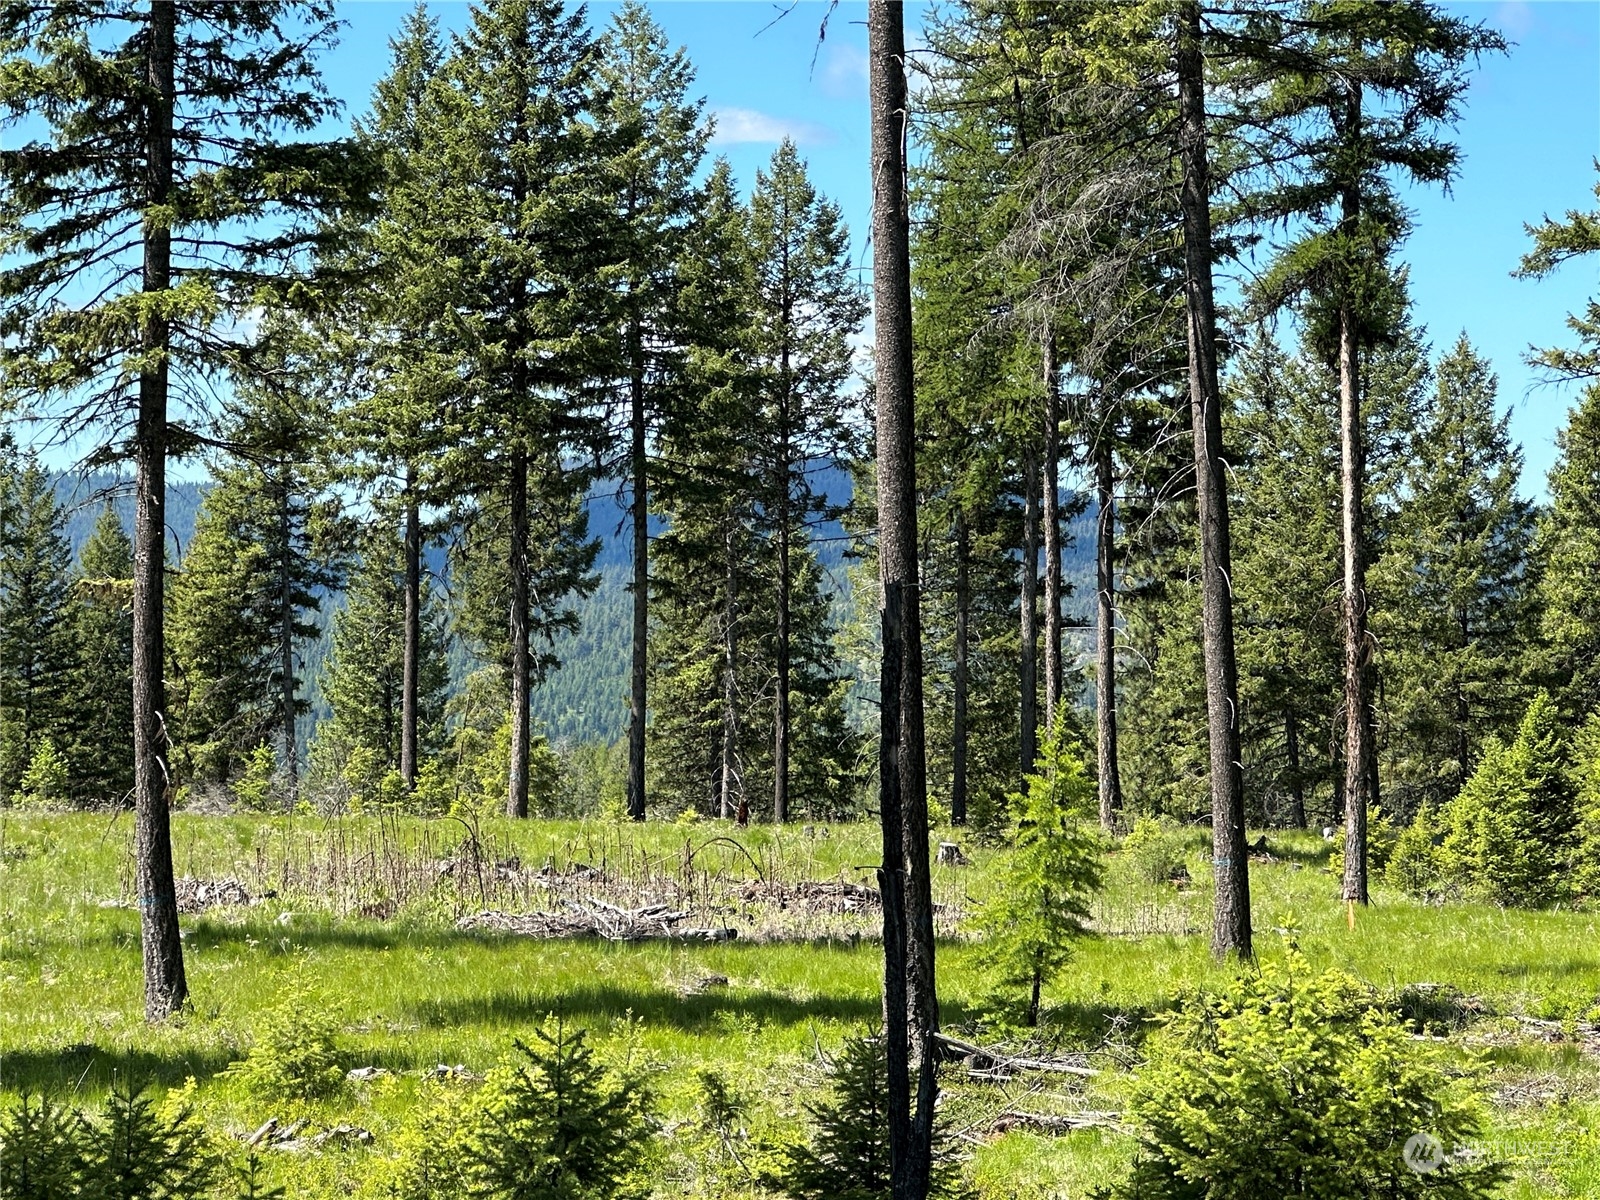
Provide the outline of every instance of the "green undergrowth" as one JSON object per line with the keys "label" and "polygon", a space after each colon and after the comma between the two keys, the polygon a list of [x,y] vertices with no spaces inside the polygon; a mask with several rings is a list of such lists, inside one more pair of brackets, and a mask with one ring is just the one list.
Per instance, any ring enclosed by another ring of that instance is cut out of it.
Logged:
{"label": "green undergrowth", "polygon": [[[173,839],[179,875],[237,879],[254,892],[288,880],[275,897],[182,919],[193,1011],[161,1029],[143,1024],[137,914],[131,893],[131,823],[127,817],[5,814],[0,836],[0,1095],[44,1091],[80,1104],[98,1103],[115,1083],[184,1090],[197,1115],[233,1152],[269,1118],[317,1131],[345,1123],[371,1132],[371,1140],[264,1156],[268,1171],[296,1196],[382,1195],[383,1167],[428,1112],[487,1072],[550,1014],[588,1029],[598,1055],[648,1079],[666,1137],[653,1165],[658,1195],[762,1195],[738,1160],[755,1162],[801,1134],[804,1103],[824,1079],[821,1058],[878,1017],[882,957],[871,937],[689,943],[530,939],[454,928],[457,917],[481,907],[474,872],[438,874],[437,864],[472,850],[485,870],[515,858],[524,869],[590,867],[645,881],[871,881],[880,846],[874,826],[739,830],[724,824],[443,822],[177,816]],[[1422,1036],[1447,1038],[1463,1059],[1483,1062],[1493,1118],[1483,1142],[1513,1169],[1507,1196],[1600,1196],[1600,1082],[1589,1025],[1600,1017],[1600,919],[1586,911],[1519,912],[1469,904],[1425,905],[1381,886],[1350,928],[1318,836],[1272,833],[1251,874],[1258,954],[1279,961],[1292,940],[1314,970],[1338,966],[1381,990]],[[970,1084],[952,1070],[947,1108],[970,1182],[985,1197],[1085,1197],[1123,1177],[1134,1146],[1117,1124],[1152,1021],[1188,987],[1221,987],[1236,968],[1210,958],[1208,831],[1178,831],[1156,869],[1150,852],[1111,855],[1090,935],[1045,991],[1041,1047],[1083,1052],[1103,1073],[1084,1082],[1058,1076]],[[992,886],[996,853],[947,830],[974,862],[936,871],[936,896],[950,915],[938,962],[945,1025],[984,1042],[1024,1035],[982,1026],[978,955],[959,916],[980,906]],[[285,1040],[282,1015],[300,1005],[327,1041],[288,1048],[319,1071],[379,1068],[374,1078],[300,1092],[238,1067],[259,1043]],[[1110,1114],[1102,1127],[1046,1134],[1004,1116],[1013,1112]],[[738,1102],[738,1124],[713,1134],[706,1116],[706,1074]],[[381,894],[383,862],[411,864],[403,903]],[[345,887],[307,888],[321,873]],[[424,1078],[441,1065],[463,1071]]]}

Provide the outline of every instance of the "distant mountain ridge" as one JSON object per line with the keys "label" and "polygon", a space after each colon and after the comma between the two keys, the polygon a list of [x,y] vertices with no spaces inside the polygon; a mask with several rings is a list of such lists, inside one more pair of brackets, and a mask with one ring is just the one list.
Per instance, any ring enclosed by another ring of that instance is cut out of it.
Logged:
{"label": "distant mountain ridge", "polygon": [[[600,579],[596,592],[579,606],[584,622],[576,633],[559,635],[553,646],[562,664],[532,694],[531,709],[552,740],[574,742],[615,741],[626,733],[631,636],[631,539],[625,490],[612,480],[597,485],[588,499],[589,532],[601,542],[595,567]],[[56,495],[66,512],[66,533],[76,558],[108,501],[129,533],[133,517],[133,481],[109,472],[86,475],[63,474],[55,478]],[[1070,618],[1087,618],[1093,595],[1095,516],[1092,508],[1071,520],[1064,552],[1064,572],[1072,589],[1067,603]],[[167,496],[168,546],[175,561],[191,542],[198,512],[211,483],[191,480],[168,483]],[[342,592],[329,595],[322,609],[323,635],[305,648],[306,692],[314,708],[307,726],[328,714],[318,683],[331,646],[331,620],[343,603]],[[813,531],[814,550],[832,588],[843,591],[852,539],[836,521],[823,521]],[[849,471],[841,465],[817,465],[812,472],[813,485],[835,506],[847,503],[852,492]],[[434,545],[428,552],[429,568],[440,575],[447,569],[444,550]],[[471,667],[459,646],[451,653],[459,673]],[[652,520],[652,533],[660,533],[664,523]]]}

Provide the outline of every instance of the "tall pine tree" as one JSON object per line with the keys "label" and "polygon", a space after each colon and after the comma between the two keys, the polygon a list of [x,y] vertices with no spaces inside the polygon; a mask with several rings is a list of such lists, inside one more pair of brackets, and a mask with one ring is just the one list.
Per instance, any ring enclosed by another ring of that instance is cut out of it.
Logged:
{"label": "tall pine tree", "polygon": [[111,505],[107,503],[79,557],[74,620],[76,647],[72,700],[74,735],[66,755],[72,766],[74,791],[90,803],[127,803],[133,787],[132,655],[133,641],[131,608],[132,544]]}
{"label": "tall pine tree", "polygon": [[[325,215],[367,197],[371,179],[348,145],[305,140],[338,106],[317,80],[313,57],[332,42],[336,27],[331,3],[269,0],[186,6],[169,1],[113,0],[105,4],[56,6],[9,3],[0,8],[0,59],[19,66],[0,77],[0,130],[21,129],[24,142],[0,151],[0,335],[6,346],[0,395],[103,433],[102,457],[132,457],[137,480],[133,578],[136,847],[147,1019],[160,1022],[177,1012],[187,999],[171,860],[164,679],[165,473],[169,453],[193,449],[193,438],[169,400],[203,393],[192,384],[224,365],[254,330],[244,316],[291,294],[306,300],[303,253],[332,237]],[[62,294],[82,294],[82,303],[57,304]]]}
{"label": "tall pine tree", "polygon": [[58,750],[66,747],[75,646],[71,589],[71,549],[65,535],[65,515],[56,499],[52,478],[32,455],[15,466],[0,465],[0,798],[13,796],[34,755],[47,738]]}

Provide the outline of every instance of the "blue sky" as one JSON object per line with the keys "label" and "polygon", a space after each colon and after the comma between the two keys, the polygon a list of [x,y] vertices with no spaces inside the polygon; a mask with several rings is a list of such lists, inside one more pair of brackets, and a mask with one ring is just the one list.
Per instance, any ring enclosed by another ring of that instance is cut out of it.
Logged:
{"label": "blue sky", "polygon": [[[1517,281],[1509,275],[1527,244],[1522,223],[1577,207],[1593,207],[1594,159],[1600,155],[1600,0],[1516,0],[1452,5],[1454,11],[1497,28],[1515,43],[1510,54],[1485,60],[1475,77],[1457,133],[1465,161],[1450,195],[1422,191],[1411,196],[1417,227],[1405,247],[1417,314],[1437,349],[1445,348],[1463,328],[1500,373],[1500,403],[1513,409],[1512,431],[1527,453],[1524,491],[1540,494],[1571,392],[1544,385],[1520,359],[1528,346],[1564,339],[1563,317],[1598,289],[1594,262],[1577,263],[1545,282]],[[868,204],[865,4],[841,3],[828,18],[826,37],[818,44],[818,30],[828,6],[820,0],[802,0],[792,11],[764,0],[667,0],[651,6],[671,39],[686,47],[720,128],[715,151],[728,156],[746,189],[784,135],[796,140],[822,190],[840,202],[853,232],[857,262],[864,256]],[[357,113],[365,107],[373,83],[387,67],[387,41],[410,5],[402,0],[343,3],[339,14],[349,23],[340,47],[325,61],[328,83]],[[433,4],[446,29],[462,28],[470,14],[466,2]],[[589,10],[596,26],[606,22],[615,5],[595,2]]]}

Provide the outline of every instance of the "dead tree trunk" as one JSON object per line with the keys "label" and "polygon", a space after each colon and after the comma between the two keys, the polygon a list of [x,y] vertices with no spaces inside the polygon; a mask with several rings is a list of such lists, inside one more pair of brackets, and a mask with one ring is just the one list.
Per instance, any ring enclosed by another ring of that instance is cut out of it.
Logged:
{"label": "dead tree trunk", "polygon": [[[929,1190],[937,1083],[937,1007],[927,815],[918,570],[906,138],[909,119],[902,4],[894,0],[868,0],[873,206],[872,218],[880,573],[885,604],[880,812],[884,826],[885,1017],[889,1064],[890,1144],[893,1200],[924,1200]],[[916,1061],[916,1107],[910,1104],[910,1067]]]}
{"label": "dead tree trunk", "polygon": [[1184,0],[1178,11],[1177,73],[1179,90],[1181,186],[1190,395],[1202,577],[1203,635],[1213,820],[1215,895],[1212,949],[1217,956],[1252,956],[1251,927],[1238,710],[1238,693],[1231,590],[1231,552],[1218,371],[1200,4],[1195,0]]}
{"label": "dead tree trunk", "polygon": [[[185,1007],[188,993],[179,926],[171,848],[169,803],[171,787],[166,755],[164,668],[165,482],[169,372],[167,357],[170,329],[157,305],[146,311],[141,332],[142,365],[134,443],[136,490],[132,608],[136,859],[146,1020],[164,1021]],[[176,5],[169,0],[155,0],[148,17],[147,200],[152,207],[167,204],[172,186],[176,39]],[[171,237],[164,223],[154,222],[144,226],[142,289],[146,294],[165,293],[171,286]]]}
{"label": "dead tree trunk", "polygon": [[1297,722],[1291,710],[1284,713],[1285,725],[1286,750],[1290,780],[1291,804],[1290,818],[1293,827],[1304,830],[1307,825],[1304,797],[1304,781],[1302,773]]}

